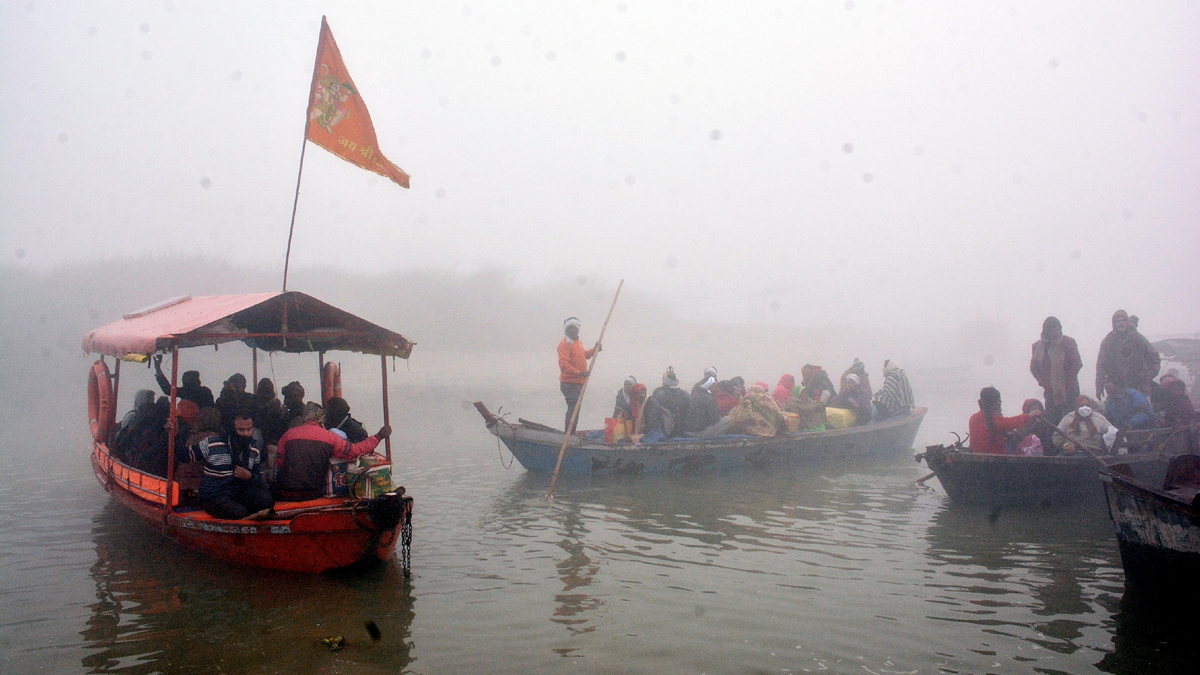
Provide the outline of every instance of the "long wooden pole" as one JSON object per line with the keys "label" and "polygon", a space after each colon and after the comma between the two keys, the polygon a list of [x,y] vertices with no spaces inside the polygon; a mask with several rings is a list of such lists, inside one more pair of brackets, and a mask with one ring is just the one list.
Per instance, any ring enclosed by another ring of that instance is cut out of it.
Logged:
{"label": "long wooden pole", "polygon": [[[290,254],[301,183],[304,156],[307,145],[307,131],[310,123],[309,114],[312,103],[311,99],[313,87],[317,80],[320,64],[320,36],[314,60],[314,67],[312,80],[306,101],[304,131],[297,180],[297,186],[295,194],[287,247],[285,255],[285,265],[282,288],[283,293],[287,291],[287,281],[290,258]],[[324,15],[322,21],[322,28],[326,24]]]}
{"label": "long wooden pole", "polygon": [[[552,498],[565,452],[572,435],[571,430],[575,427],[583,399],[587,389],[593,369],[599,354],[599,349],[593,355],[588,371],[588,376],[585,380],[578,399],[575,404],[570,421],[564,433],[564,439],[559,453],[546,500],[548,501]],[[602,347],[603,338],[619,297],[623,284],[623,278],[619,283],[612,304],[604,322],[596,344]]]}
{"label": "long wooden pole", "polygon": [[286,293],[287,287],[287,280],[290,261],[290,253],[293,236],[295,219],[297,211],[301,181],[304,156],[307,144],[307,125],[308,121],[306,116],[305,132],[300,159],[297,181],[297,186],[295,194],[292,214],[285,257],[285,266],[283,280],[282,291]]}

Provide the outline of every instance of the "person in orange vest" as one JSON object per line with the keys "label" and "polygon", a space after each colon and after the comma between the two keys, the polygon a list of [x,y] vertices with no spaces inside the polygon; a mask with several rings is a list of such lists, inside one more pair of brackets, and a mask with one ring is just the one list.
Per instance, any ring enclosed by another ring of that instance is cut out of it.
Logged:
{"label": "person in orange vest", "polygon": [[565,336],[558,346],[558,361],[560,369],[560,387],[567,405],[564,422],[564,431],[569,434],[574,432],[574,427],[571,423],[571,418],[585,382],[590,374],[588,370],[587,360],[593,357],[596,352],[603,350],[599,341],[592,349],[586,351],[579,338],[581,322],[577,317],[572,316],[564,321]]}

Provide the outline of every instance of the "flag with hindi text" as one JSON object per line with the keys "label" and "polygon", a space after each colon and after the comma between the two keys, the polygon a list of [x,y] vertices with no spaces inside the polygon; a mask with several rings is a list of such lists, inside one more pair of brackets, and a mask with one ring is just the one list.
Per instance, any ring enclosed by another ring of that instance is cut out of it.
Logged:
{"label": "flag with hindi text", "polygon": [[366,106],[343,63],[339,49],[323,16],[310,94],[306,135],[307,139],[351,163],[388,178],[403,187],[409,188],[409,175],[390,161],[380,152],[372,122]]}

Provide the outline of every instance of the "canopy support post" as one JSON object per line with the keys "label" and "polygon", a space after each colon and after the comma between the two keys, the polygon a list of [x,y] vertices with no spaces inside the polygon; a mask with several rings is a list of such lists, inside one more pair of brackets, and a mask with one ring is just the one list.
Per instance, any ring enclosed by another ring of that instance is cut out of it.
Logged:
{"label": "canopy support post", "polygon": [[324,367],[325,363],[324,358],[324,351],[318,351],[318,383],[320,387],[321,395],[321,403],[322,407],[326,407],[328,405],[328,401],[325,397],[324,376]]}
{"label": "canopy support post", "polygon": [[[115,361],[113,380],[113,405],[114,409],[119,409],[119,389],[121,369],[121,361],[118,357]],[[116,425],[113,426],[109,433],[107,440],[108,448],[112,449],[114,439],[116,430]]]}
{"label": "canopy support post", "polygon": [[173,503],[177,423],[177,395],[179,366],[178,361],[178,346],[172,346],[172,368],[170,398],[170,407],[168,427],[169,438],[168,443],[168,456],[166,501],[164,515],[164,526],[165,524],[165,516],[171,513]]}
{"label": "canopy support post", "polygon": [[256,396],[258,392],[258,370],[257,347],[252,347],[252,391]]}
{"label": "canopy support post", "polygon": [[[390,426],[390,410],[388,390],[388,378],[386,354],[381,351],[382,394],[383,416],[383,421],[385,426]],[[390,463],[392,458],[391,445],[391,436],[389,435],[385,440],[385,453],[387,459]]]}

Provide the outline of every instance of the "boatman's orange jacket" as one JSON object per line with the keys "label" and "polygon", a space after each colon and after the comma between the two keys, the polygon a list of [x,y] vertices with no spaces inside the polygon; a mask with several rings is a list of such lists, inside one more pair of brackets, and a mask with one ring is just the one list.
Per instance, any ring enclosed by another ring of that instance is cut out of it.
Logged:
{"label": "boatman's orange jacket", "polygon": [[594,355],[595,349],[585,350],[580,340],[570,341],[565,337],[558,346],[558,359],[560,370],[560,382],[580,384],[585,383],[587,370],[587,360]]}

